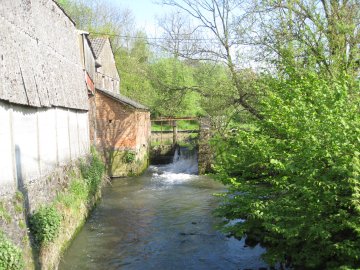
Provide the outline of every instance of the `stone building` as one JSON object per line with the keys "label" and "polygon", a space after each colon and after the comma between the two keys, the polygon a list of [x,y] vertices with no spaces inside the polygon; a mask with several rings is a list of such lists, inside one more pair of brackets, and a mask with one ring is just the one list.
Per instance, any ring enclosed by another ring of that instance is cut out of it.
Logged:
{"label": "stone building", "polygon": [[[69,184],[69,171],[78,167],[78,161],[90,154],[88,107],[88,97],[79,47],[79,34],[74,23],[53,0],[1,0],[0,7],[0,234],[4,234],[9,239],[26,254],[26,269],[35,268],[34,259],[30,243],[27,217],[42,206],[52,204],[60,192],[64,191]],[[57,252],[49,252],[50,256],[56,256]],[[57,259],[42,261],[51,263]],[[4,252],[0,258],[4,260]]]}
{"label": "stone building", "polygon": [[57,189],[55,184],[48,181],[50,175],[77,159],[89,153],[88,100],[81,61],[78,34],[74,23],[54,1],[48,0],[39,1],[3,0],[0,6],[0,151],[0,195],[15,193],[18,189],[27,191],[30,209],[34,209],[40,204],[50,200],[56,195]]}
{"label": "stone building", "polygon": [[116,67],[115,61],[110,42],[108,38],[100,37],[89,38],[96,60],[97,65],[95,79],[95,91],[94,95],[90,95],[90,129],[91,139],[96,145],[105,158],[110,176],[115,177],[130,175],[135,175],[140,173],[148,166],[148,157],[150,132],[150,112],[146,107],[126,97],[120,95],[120,77]]}

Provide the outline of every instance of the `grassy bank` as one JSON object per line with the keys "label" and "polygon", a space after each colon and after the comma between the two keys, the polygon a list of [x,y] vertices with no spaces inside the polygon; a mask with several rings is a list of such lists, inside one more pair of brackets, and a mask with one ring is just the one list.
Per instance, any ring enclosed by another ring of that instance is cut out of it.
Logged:
{"label": "grassy bank", "polygon": [[105,166],[101,159],[94,149],[89,157],[63,169],[65,173],[64,179],[66,184],[63,188],[52,201],[39,207],[25,220],[26,210],[24,207],[24,200],[20,192],[16,192],[13,199],[8,199],[0,202],[0,224],[4,230],[0,230],[0,270],[43,269],[56,269],[62,254],[85,222],[88,215],[95,205],[101,195],[101,188],[107,180],[105,173]]}
{"label": "grassy bank", "polygon": [[90,160],[84,160],[80,162],[79,166],[73,168],[68,172],[69,180],[70,178],[68,187],[59,193],[55,201],[38,209],[30,218],[30,229],[33,235],[41,269],[54,269],[58,264],[61,256],[83,225],[89,213],[101,196],[101,187],[105,181],[105,167],[98,154],[93,150]]}

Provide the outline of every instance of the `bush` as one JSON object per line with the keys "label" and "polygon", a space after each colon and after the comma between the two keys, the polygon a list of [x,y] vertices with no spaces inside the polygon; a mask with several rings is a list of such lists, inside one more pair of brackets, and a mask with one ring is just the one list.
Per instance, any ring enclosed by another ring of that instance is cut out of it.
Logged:
{"label": "bush", "polygon": [[9,240],[6,238],[2,232],[0,232],[0,269],[3,270],[17,270],[24,269],[24,262],[21,250],[17,247]]}
{"label": "bush", "polygon": [[268,249],[264,257],[272,266],[278,262],[285,262],[298,269],[338,269],[345,268],[360,269],[360,158],[359,99],[342,80],[331,85],[315,75],[306,77],[267,81],[271,86],[267,96],[262,101],[262,109],[265,119],[256,123],[257,127],[253,130],[244,130],[239,128],[225,140],[221,139],[217,142],[218,152],[217,169],[220,179],[229,186],[229,191],[219,209],[219,214],[230,220],[245,220],[244,222],[230,223],[226,229],[239,237],[246,235],[251,239],[255,239]]}
{"label": "bush", "polygon": [[53,206],[45,206],[47,207],[42,207],[30,217],[30,228],[33,234],[38,245],[42,245],[53,241],[58,235],[60,229],[61,221],[61,216],[57,209]]}
{"label": "bush", "polygon": [[5,207],[4,202],[0,201],[0,220],[4,220],[7,224],[8,223],[11,221],[11,217],[6,208]]}
{"label": "bush", "polygon": [[89,189],[90,194],[88,195],[94,195],[99,190],[102,178],[105,171],[105,166],[98,154],[94,149],[91,150],[92,156],[92,160],[90,165],[84,164],[81,165],[81,173],[87,184]]}
{"label": "bush", "polygon": [[131,151],[125,151],[123,158],[123,161],[128,164],[133,163],[136,157],[136,156],[135,152]]}

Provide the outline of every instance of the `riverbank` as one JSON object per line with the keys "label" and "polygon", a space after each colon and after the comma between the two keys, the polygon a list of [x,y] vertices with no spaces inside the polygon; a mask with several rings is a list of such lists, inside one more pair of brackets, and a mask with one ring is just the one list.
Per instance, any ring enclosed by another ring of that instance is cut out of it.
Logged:
{"label": "riverbank", "polygon": [[66,252],[59,266],[59,270],[104,269],[234,269],[267,269],[265,264],[260,257],[264,250],[259,246],[252,248],[245,246],[244,242],[227,236],[216,230],[219,220],[213,216],[212,212],[218,204],[218,198],[213,196],[213,193],[220,193],[225,191],[225,187],[219,183],[206,176],[197,176],[197,157],[182,152],[174,157],[174,163],[165,165],[151,166],[144,175],[136,177],[120,178],[113,179],[111,187],[105,187],[102,199],[81,231]]}
{"label": "riverbank", "polygon": [[48,177],[48,181],[55,181],[59,183],[56,195],[45,203],[41,203],[31,211],[29,207],[29,199],[27,193],[18,191],[12,200],[1,201],[0,222],[1,233],[0,242],[1,251],[0,254],[0,269],[14,270],[27,269],[43,269],[45,270],[56,269],[62,254],[73,238],[83,225],[90,212],[94,207],[101,196],[101,188],[106,182],[105,169],[104,165],[96,152],[92,150],[92,155],[85,159],[80,160],[62,169],[62,173]]}

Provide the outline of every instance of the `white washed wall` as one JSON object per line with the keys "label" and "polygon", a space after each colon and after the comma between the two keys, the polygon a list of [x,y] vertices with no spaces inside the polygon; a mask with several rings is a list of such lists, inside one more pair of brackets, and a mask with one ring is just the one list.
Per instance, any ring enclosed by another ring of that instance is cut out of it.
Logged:
{"label": "white washed wall", "polygon": [[[77,115],[79,127],[79,146],[80,156],[86,155],[90,150],[90,143],[88,133],[89,135],[89,123],[88,114],[80,114],[78,113]],[[85,133],[88,136],[84,136]]]}
{"label": "white washed wall", "polygon": [[63,109],[58,108],[56,109],[57,129],[57,142],[59,158],[59,162],[62,166],[71,160],[70,151],[69,130],[69,120],[68,111]]}
{"label": "white washed wall", "polygon": [[56,116],[56,112],[55,109],[38,109],[38,127],[39,139],[40,165],[41,175],[49,173],[54,169],[55,169],[58,163],[57,144]]}
{"label": "white washed wall", "polygon": [[71,157],[79,157],[79,134],[78,130],[77,113],[73,111],[69,111],[69,138]]}
{"label": "white washed wall", "polygon": [[32,180],[40,175],[38,135],[37,111],[38,110],[26,107],[13,106],[13,120],[12,130],[13,140],[13,147],[15,147],[15,155],[16,163],[17,177],[22,179],[25,184],[25,180]]}
{"label": "white washed wall", "polygon": [[0,106],[0,161],[0,188],[3,187],[7,189],[14,189],[15,181],[13,164],[12,145],[11,137],[10,116],[10,110],[8,105],[3,105],[5,106]]}
{"label": "white washed wall", "polygon": [[88,112],[84,111],[79,111],[60,108],[50,108],[46,109],[25,107],[16,105],[10,105],[0,101],[0,194],[12,192],[19,186],[23,185],[47,175],[51,173],[57,166],[64,165],[89,153],[89,144]]}

